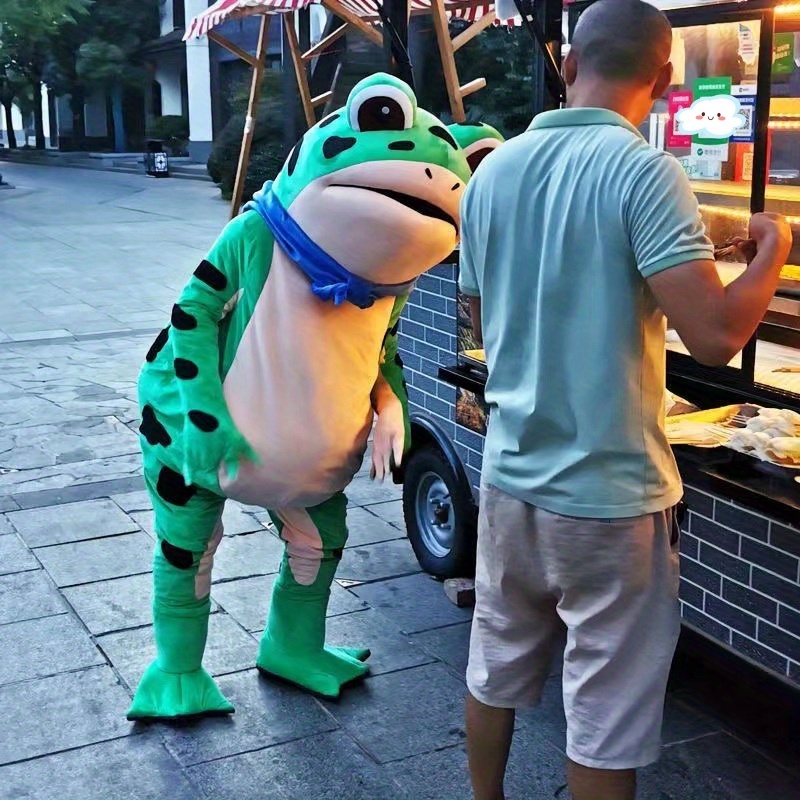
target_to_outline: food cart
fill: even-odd
[[[746,231],[750,213],[765,210],[787,214],[795,237],[789,262],[761,326],[744,349],[727,367],[711,368],[699,365],[687,353],[674,331],[668,331],[668,389],[676,395],[669,424],[703,423],[721,435],[712,447],[675,444],[674,451],[683,477],[689,511],[682,524],[680,605],[685,631],[797,688],[800,678],[800,465],[772,451],[737,445],[728,427],[750,424],[746,416],[761,408],[800,410],[800,3],[778,4],[764,0],[745,0],[735,3],[662,4],[675,29],[675,80],[641,131],[653,144],[679,157],[693,184],[710,237],[718,245]],[[413,445],[402,472],[404,512],[409,536],[422,568],[439,578],[469,577],[474,567],[476,517],[481,459],[488,410],[483,400],[486,370],[479,344],[473,340],[467,302],[457,291],[458,253],[421,278],[401,321],[400,348],[406,371],[412,413]],[[722,85],[722,92],[737,97],[748,123],[725,143],[702,142],[681,133],[675,121],[679,109]],[[732,280],[742,269],[735,256],[722,254],[717,264],[723,281]],[[588,1],[567,5],[565,29],[570,33]],[[697,408],[707,413],[698,417],[673,414]]]

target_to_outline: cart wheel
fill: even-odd
[[[475,509],[471,496],[460,483],[453,469],[437,447],[423,447],[412,454],[406,466],[403,491],[404,515],[408,536],[417,559],[424,571],[438,578],[469,577],[474,576],[476,536]]]

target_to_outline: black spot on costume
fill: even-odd
[[[163,348],[167,342],[169,329],[168,327],[162,330],[157,336],[147,353],[145,358],[147,362],[152,363]]]
[[[434,126],[429,129],[431,134],[440,138],[452,146],[455,150],[460,149],[456,141],[450,133],[443,126]]]
[[[162,467],[159,473],[156,488],[157,493],[166,502],[176,506],[185,506],[196,493],[197,489],[192,485],[187,485],[181,475],[168,467]]]
[[[331,159],[353,147],[357,140],[353,137],[348,137],[330,136],[323,144],[323,154],[326,159]]]
[[[174,363],[175,373],[177,377],[183,380],[189,380],[197,377],[199,370],[197,365],[193,362],[189,360],[181,358],[175,358]]]
[[[196,328],[198,324],[197,319],[183,310],[179,305],[177,304],[173,306],[171,320],[173,327],[180,331],[192,330]]]
[[[194,272],[195,277],[216,291],[222,291],[226,288],[228,281],[225,275],[207,260],[203,260]]]
[[[194,559],[193,555],[190,551],[174,546],[165,540],[161,540],[161,549],[164,556],[168,562],[177,568],[184,570],[192,567]]]
[[[188,414],[190,421],[200,430],[206,432],[212,432],[218,428],[219,422],[217,418],[212,415],[202,411],[196,410],[191,410]]]
[[[153,409],[150,405],[146,404],[142,410],[142,421],[139,430],[151,446],[160,445],[166,447],[170,445],[172,440],[164,426],[158,420]]]

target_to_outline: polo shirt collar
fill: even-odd
[[[620,114],[605,108],[595,108],[582,107],[560,109],[543,112],[537,115],[529,125],[528,130],[598,125],[614,125],[627,129],[639,137],[644,138],[639,130]]]

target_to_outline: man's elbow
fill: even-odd
[[[739,353],[746,343],[733,336],[719,336],[714,338],[710,337],[687,347],[691,356],[699,363],[705,366],[714,367],[725,366]]]

